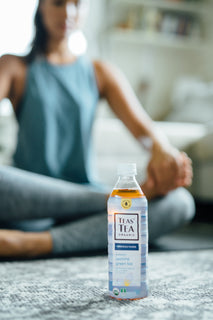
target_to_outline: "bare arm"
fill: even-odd
[[[169,191],[179,186],[185,186],[191,184],[192,174],[191,161],[185,154],[181,153],[176,149],[165,139],[163,139],[159,136],[151,119],[147,114],[141,105],[128,82],[118,69],[106,63],[100,62],[95,62],[95,66],[100,93],[104,97],[106,98],[110,106],[115,113],[122,121],[134,136],[138,139],[142,137],[148,137],[152,143],[152,153],[148,169],[148,184],[151,188],[155,186],[158,194],[165,194]]]
[[[141,136],[150,136],[154,140],[156,139],[154,134],[154,130],[152,121],[144,110],[141,105],[128,82],[121,72],[117,68],[113,67],[109,64],[100,62],[96,62],[96,67],[99,83],[99,87],[101,95],[107,99],[111,108],[114,112],[121,120],[136,138],[138,138]]]

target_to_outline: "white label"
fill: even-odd
[[[131,286],[140,286],[141,278],[141,241],[139,240],[140,230],[140,212],[137,213],[133,212],[134,213],[114,213],[114,219],[113,260],[113,286],[122,286],[126,287]]]
[[[115,238],[113,239],[118,240],[133,240],[138,241],[139,239],[139,215],[136,213],[135,215],[134,213],[130,214],[125,214],[115,213],[115,224],[114,222],[115,230],[114,234]]]
[[[140,286],[141,276],[140,269],[141,271],[141,264],[140,253],[138,252],[128,251],[128,254],[127,252],[115,251],[113,259],[113,266],[114,264],[113,273],[113,286],[126,286],[124,287],[133,286]]]

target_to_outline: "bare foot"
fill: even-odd
[[[25,232],[13,230],[0,230],[0,257],[34,257],[44,255],[50,253],[52,250],[52,240],[51,236],[49,232],[42,232],[38,233],[32,232]]]

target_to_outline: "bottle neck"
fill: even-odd
[[[115,185],[114,189],[140,189],[140,187],[134,175],[120,175]]]

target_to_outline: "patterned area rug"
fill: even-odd
[[[213,319],[213,250],[203,250],[198,251],[154,252],[149,254],[149,284],[150,292],[149,297],[142,300],[132,301],[117,301],[108,297],[107,288],[107,256],[83,257],[11,262],[0,262],[0,319],[8,320],[33,319],[70,320],[80,319],[107,320],[117,318],[124,320],[139,319],[152,319],[199,320],[204,319],[209,320]]]

